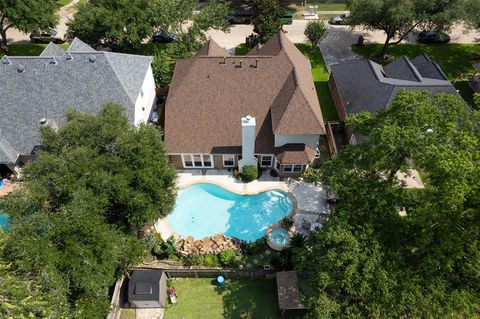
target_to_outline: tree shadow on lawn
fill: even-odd
[[[227,279],[225,285],[216,287],[215,291],[222,296],[223,302],[223,318],[230,319],[253,319],[260,318],[264,319],[287,318],[295,318],[288,316],[282,316],[278,307],[278,302],[276,288],[276,284],[274,280],[255,279],[245,279],[239,280],[231,279]]]

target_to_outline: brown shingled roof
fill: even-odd
[[[197,53],[196,55],[199,56],[221,56],[219,57],[226,56],[230,56],[230,54],[226,51],[218,44],[213,40],[210,39]]]
[[[310,147],[303,144],[287,144],[283,146],[276,149],[276,158],[283,164],[310,164],[313,159],[315,155],[315,150]]]
[[[283,272],[277,272],[276,276],[278,297],[279,305],[280,310],[297,309],[307,309],[302,303],[299,289],[297,272],[293,271],[285,271]]]
[[[325,134],[325,129],[308,61],[302,54],[281,32],[257,50],[259,55],[230,56],[211,39],[194,58],[180,60],[176,63],[175,70],[165,108],[165,140],[169,153],[241,153],[241,117],[247,115],[255,116],[257,124],[255,152],[274,154],[274,134]]]

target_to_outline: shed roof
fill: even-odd
[[[128,301],[142,301],[159,300],[161,292],[160,291],[160,280],[163,274],[163,270],[155,269],[150,269],[146,270],[137,270],[133,271],[132,275],[128,283]]]
[[[278,148],[277,149],[277,159],[283,164],[310,164],[313,159],[315,155],[315,150],[312,148],[304,144],[287,144],[283,146]]]
[[[286,271],[282,272],[279,272],[276,274],[277,288],[279,307],[282,310],[307,309],[301,301],[301,298],[299,284],[298,275],[296,271]]]

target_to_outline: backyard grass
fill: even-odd
[[[164,319],[179,319],[184,318],[207,319],[218,319],[222,318],[231,319],[249,318],[253,319],[260,318],[265,319],[296,318],[300,318],[301,314],[295,314],[298,316],[290,316],[286,312],[285,316],[281,316],[278,304],[275,280],[247,279],[237,280],[227,279],[225,286],[221,287],[214,284],[214,280],[210,278],[194,279],[196,278],[188,278],[186,279],[175,279],[174,284],[178,296],[176,304],[168,305],[166,309]]]
[[[473,63],[480,61],[480,45],[472,44],[443,44],[439,45],[403,44],[399,44],[389,48],[388,54],[395,58],[403,55],[412,58],[424,52],[434,61],[439,65],[452,83],[466,101],[473,106],[473,93],[468,86],[467,82],[460,79],[460,74],[474,72]],[[369,44],[362,47],[352,46],[352,50],[356,53],[385,65],[385,61],[379,61],[374,56],[381,50],[381,44]]]

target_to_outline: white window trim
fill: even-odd
[[[283,172],[286,173],[300,173],[307,169],[309,165],[301,164],[281,164],[282,167],[283,165]],[[301,166],[301,170],[299,171],[295,171],[294,168],[296,166]],[[284,167],[288,165],[292,167],[291,168],[290,170],[286,170]]]
[[[272,154],[258,154],[256,155],[260,157],[260,166],[263,167],[272,167],[272,166],[274,163],[274,155]],[[263,159],[263,157],[270,157],[270,165],[262,165]]]
[[[224,154],[223,156],[222,154],[222,158],[223,166],[226,167],[235,167],[235,159],[237,155],[235,154]],[[233,160],[233,164],[231,165],[225,165],[225,156],[231,156],[233,157],[232,162]]]
[[[183,168],[214,168],[214,164],[213,157],[211,154],[205,154],[193,153],[191,154],[181,154],[181,156]],[[202,163],[201,166],[196,166],[195,163],[193,156],[196,155],[200,156],[201,162]],[[211,166],[205,166],[204,160],[204,156],[209,156],[211,164]],[[187,156],[190,156],[190,160],[192,164],[192,166],[186,166],[185,163],[185,158],[189,157]]]

